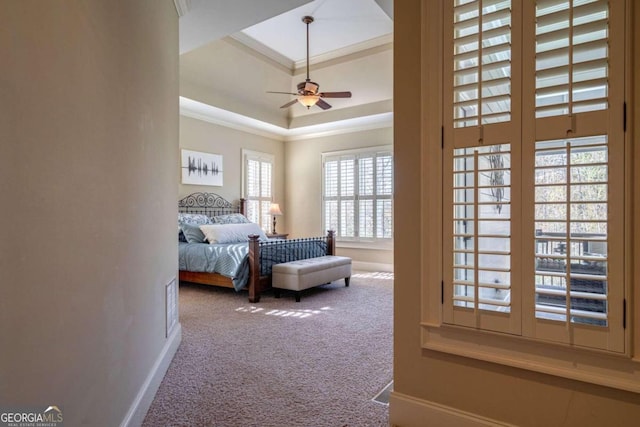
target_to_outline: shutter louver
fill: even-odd
[[[536,3],[536,117],[539,118],[608,109],[608,8],[607,1],[597,0],[544,0]]]
[[[453,121],[456,128],[482,125],[507,121],[511,120],[511,2],[507,0],[478,0],[466,2],[459,0],[454,8],[453,39]]]

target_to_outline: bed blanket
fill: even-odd
[[[248,243],[222,244],[192,243],[179,242],[179,270],[197,272],[217,273],[222,275],[231,279],[236,290],[243,289],[246,285],[249,277],[248,254]]]

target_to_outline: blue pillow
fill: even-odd
[[[212,223],[217,224],[235,224],[250,223],[250,221],[243,215],[239,213],[233,213],[235,214],[220,215],[212,217]]]
[[[205,224],[209,224],[213,223],[210,217],[206,215],[202,214],[182,213],[178,213],[178,225],[184,224],[199,225]]]
[[[185,224],[181,224],[181,228],[184,235],[188,243],[205,243],[205,235],[201,230],[198,225]]]

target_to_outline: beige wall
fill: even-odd
[[[439,46],[432,45],[422,48],[420,42],[423,29],[428,35],[429,28],[421,26],[421,17],[427,17],[436,3],[430,0],[409,0],[394,3],[395,103],[394,107],[395,179],[396,189],[395,204],[395,229],[394,360],[394,392],[408,396],[419,402],[445,406],[503,422],[524,426],[541,426],[608,425],[625,426],[636,425],[640,416],[640,400],[637,394],[630,393],[561,378],[421,349],[420,325],[421,301],[421,282],[432,273],[421,269],[421,260],[436,249],[429,247],[428,236],[422,241],[415,239],[416,234],[425,236],[425,229],[418,227],[421,213],[415,198],[422,193],[425,205],[439,182],[426,182],[421,186],[421,177],[428,175],[427,165],[430,154],[422,151],[422,147],[439,146],[438,118],[421,116],[421,102],[416,93],[429,87],[429,82],[434,76],[427,74],[424,66],[429,57],[424,51],[436,52]],[[393,401],[390,410],[396,422],[406,421],[403,426],[418,426],[429,425],[427,421],[410,424],[402,414],[395,412]],[[425,102],[439,96],[426,91]],[[638,10],[635,10],[635,24],[640,22]],[[427,139],[421,144],[423,134]]]
[[[266,93],[266,91],[290,91],[292,74],[282,66],[261,56],[248,53],[248,49],[239,43],[224,39],[212,42],[200,48],[180,56],[180,92],[182,96],[286,128],[288,121],[287,116],[288,110],[278,108],[290,99],[287,95]]]
[[[188,185],[180,184],[179,189],[180,198],[197,191],[217,193],[230,201],[237,201],[242,196],[242,150],[245,149],[274,155],[275,161],[274,168],[273,197],[274,201],[284,202],[285,193],[284,188],[285,159],[283,141],[277,140],[184,116],[180,116],[180,148],[223,155],[223,187]],[[278,219],[278,231],[286,231],[287,220],[284,216]],[[180,180],[180,172],[178,172],[178,180]]]
[[[347,61],[341,62],[337,60],[329,61],[310,67],[310,75],[312,80],[320,84],[320,91],[351,91],[353,96],[349,100],[337,99],[325,99],[333,107],[330,111],[324,112],[318,109],[294,108],[289,109],[291,116],[295,118],[291,123],[304,122],[303,116],[315,116],[319,119],[327,113],[337,114],[342,113],[349,114],[348,111],[340,111],[347,106],[346,110],[352,110],[359,111],[358,107],[363,107],[367,105],[390,100],[393,98],[393,88],[392,84],[393,72],[393,51],[391,45],[384,45],[365,53],[348,57]],[[303,69],[294,76],[292,89],[296,88],[297,83],[304,81],[307,69]],[[312,123],[314,119],[310,117],[306,119]]]
[[[288,229],[294,237],[314,236],[326,233],[322,225],[322,153],[367,147],[393,145],[393,132],[391,128],[378,129],[317,138],[286,142],[286,209],[285,213],[289,225]],[[371,249],[362,250],[346,249],[338,248],[338,254],[350,256],[357,262],[385,264],[393,264],[393,252],[389,250],[383,251]]]
[[[14,405],[43,407],[58,405],[63,409],[65,425],[120,426],[165,345],[165,285],[177,275],[177,246],[175,242],[178,149],[178,19],[173,1],[144,0],[130,1],[0,1],[0,197],[2,201],[0,251],[0,404],[4,410]]]

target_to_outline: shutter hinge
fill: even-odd
[[[444,126],[442,126],[441,129],[441,148],[444,149]]]
[[[627,128],[627,105],[625,101],[623,104],[623,132],[626,132]]]
[[[623,299],[623,329],[626,329],[626,325],[627,309],[626,299]]]
[[[444,304],[444,282],[442,279],[441,284],[441,304]]]

